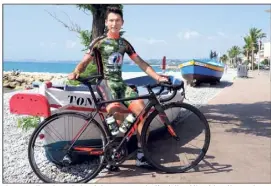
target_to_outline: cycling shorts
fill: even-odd
[[[110,100],[127,98],[134,97],[138,97],[138,93],[129,86],[123,81],[119,81],[109,80],[103,79],[102,81],[98,83],[98,87],[97,88],[98,92],[105,102]],[[125,106],[129,107],[130,103],[134,100],[129,100],[131,101],[124,101]]]

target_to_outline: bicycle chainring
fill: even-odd
[[[108,162],[112,165],[116,165],[120,164],[124,162],[126,157],[128,156],[128,150],[126,146],[127,145],[123,145],[123,147],[117,152],[115,152],[115,151],[119,144],[119,142],[113,142],[106,145],[104,152],[106,161]]]

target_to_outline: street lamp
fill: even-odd
[[[259,48],[258,55],[258,76],[260,73],[260,59],[261,45],[261,40],[258,44]]]
[[[270,82],[271,80],[271,57],[268,58],[270,58],[269,61],[269,65],[270,75],[269,73],[270,77]],[[269,10],[265,10],[265,12],[270,13],[270,25],[271,23],[271,9],[267,9]],[[270,40],[270,42],[271,42],[271,41]]]

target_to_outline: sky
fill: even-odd
[[[252,26],[261,29],[267,36],[264,41],[270,40],[271,15],[264,10],[270,9],[270,5],[123,5],[124,21],[123,29],[126,33],[122,36],[127,39],[133,46],[138,54],[144,59],[161,59],[164,55],[169,59],[207,58],[211,50],[215,50],[222,55],[231,47],[235,45],[242,47],[244,44],[243,38]],[[73,61],[81,60],[84,54],[82,45],[77,33],[70,31],[48,14],[49,11],[63,21],[69,24],[73,22],[79,25],[83,29],[91,30],[92,20],[92,14],[87,15],[73,5],[3,5],[3,56],[4,60],[22,61],[26,60],[45,61],[56,61],[60,60]],[[126,54],[124,59],[129,59]]]

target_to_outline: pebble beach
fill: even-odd
[[[38,92],[38,89],[32,89],[30,90],[14,90],[10,92],[4,89],[3,102],[3,166],[3,183],[41,183],[41,182],[34,173],[31,168],[29,164],[27,152],[28,144],[33,129],[26,132],[23,131],[17,127],[17,122],[18,118],[23,117],[18,115],[10,114],[9,109],[9,100],[11,96],[19,92]],[[236,71],[229,71],[222,77],[220,84],[211,86],[207,84],[199,87],[194,87],[186,86],[186,99],[184,101],[199,107],[207,103],[218,94],[226,87],[232,84],[236,75]],[[132,73],[125,72],[123,75],[124,79],[139,76],[143,73]],[[173,72],[168,74],[170,74],[182,79],[180,73]]]

